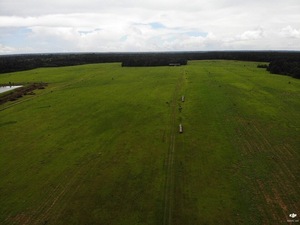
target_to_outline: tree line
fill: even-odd
[[[267,68],[268,71],[270,71],[270,73],[275,74],[287,75],[295,78],[300,79],[300,61],[281,59],[279,60],[275,60],[270,62],[269,66]]]
[[[172,66],[187,65],[187,59],[183,58],[175,57],[177,56],[166,57],[162,55],[153,55],[149,56],[145,55],[143,55],[139,57],[133,57],[123,60],[122,65],[122,67],[138,67],[157,66]]]
[[[72,53],[50,54],[34,54],[12,55],[4,55],[0,56],[0,73],[19,71],[32,69],[40,67],[50,67],[69,66],[96,63],[101,63],[120,62],[124,66],[160,66],[179,63],[182,65],[186,64],[188,60],[236,60],[245,61],[270,62],[270,72],[289,74],[295,72],[290,72],[291,69],[285,69],[295,65],[299,68],[297,65],[291,62],[300,62],[300,52],[290,51],[217,51],[201,52],[197,52],[176,52],[128,53]],[[281,61],[286,61],[283,66],[279,66]],[[273,64],[276,65],[274,71]],[[278,69],[278,67],[282,68],[284,69]]]

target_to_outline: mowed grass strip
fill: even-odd
[[[178,67],[122,68],[118,63],[56,68],[44,68],[0,75],[0,83],[15,82],[48,82],[49,86],[32,97],[26,96],[18,101],[0,106],[0,126],[1,147],[0,152],[0,218],[1,224],[163,224],[166,176],[173,176],[168,198],[172,198],[171,224],[285,224],[289,214],[300,210],[299,157],[299,95],[300,81],[289,77],[271,75],[264,70],[256,68],[257,63],[228,61],[191,61],[188,66]],[[175,140],[172,171],[168,172],[168,152],[173,128],[177,131],[179,123],[183,124],[184,134],[175,133]],[[172,105],[181,105],[183,109],[173,114]],[[184,104],[180,101],[182,94],[187,98]]]

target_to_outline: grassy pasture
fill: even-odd
[[[24,97],[15,102],[10,102],[0,106],[0,224],[146,224],[192,224],[286,224],[289,214],[294,212],[300,214],[300,143],[299,134],[300,120],[299,109],[300,81],[286,76],[269,75],[265,70],[256,68],[257,63],[229,61],[192,61],[185,67],[122,68],[119,63],[99,64],[57,68],[44,68],[0,75],[0,83],[15,82],[49,82],[47,89],[35,91],[37,95]],[[184,133],[178,134],[178,123],[183,123]],[[182,94],[187,98],[184,104],[180,101]],[[179,104],[184,108],[178,111]]]

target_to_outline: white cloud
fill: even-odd
[[[0,44],[0,54],[9,54],[17,52],[16,51],[16,49],[12,47],[8,46],[7,46]]]
[[[264,34],[264,32],[262,28],[260,28],[256,30],[252,30],[246,31],[240,35],[237,36],[237,40],[247,41],[248,40],[256,40],[262,38],[263,38]]]
[[[280,34],[285,37],[292,38],[300,38],[300,30],[298,30],[290,26],[288,26],[286,27],[282,29],[281,28]]]
[[[100,0],[56,0],[48,1],[42,0],[38,1],[32,0],[2,0],[0,4],[0,43],[4,46],[10,46],[18,51],[26,51],[27,48],[37,52],[78,51],[145,51],[192,50],[271,49],[289,49],[300,50],[300,43],[290,40],[299,38],[300,5],[299,0],[254,0],[250,1],[230,0],[191,0],[187,2],[182,0],[146,0],[142,1],[130,0],[119,1],[115,0],[108,1]]]

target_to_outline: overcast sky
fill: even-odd
[[[218,50],[300,50],[300,0],[182,0],[50,0],[0,0],[0,54],[25,53],[70,52],[117,52],[132,51],[136,52],[145,51],[195,51]]]

